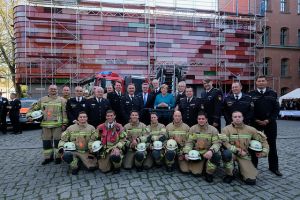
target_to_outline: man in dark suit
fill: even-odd
[[[143,100],[143,109],[141,113],[141,121],[145,124],[147,125],[150,124],[150,116],[149,109],[152,109],[154,104],[154,97],[152,93],[149,93],[149,84],[147,83],[143,83],[142,86],[142,92],[139,94],[138,94]]]
[[[153,86],[152,92],[151,92],[154,97],[154,101],[156,97],[159,93],[161,93],[160,89],[159,82],[157,79],[153,79],[152,82],[152,88]]]
[[[127,124],[129,121],[130,116],[130,112],[133,110],[140,112],[138,113],[140,114],[143,108],[143,100],[141,96],[135,95],[135,85],[132,83],[130,83],[127,87],[127,94],[123,95],[121,101],[121,105],[122,119],[123,123]]]
[[[180,81],[178,84],[178,91],[176,95],[176,104],[177,106],[180,102],[182,98],[183,100],[186,96],[185,91],[186,87],[186,83],[184,81]]]
[[[121,98],[123,94],[122,93],[122,86],[121,82],[116,81],[114,87],[115,87],[115,91],[107,94],[107,98],[109,101],[111,105],[112,110],[114,110],[116,115],[116,121],[121,124],[124,124],[122,120],[121,103]]]
[[[112,108],[108,100],[104,98],[103,97],[104,93],[104,89],[101,87],[99,87],[95,89],[95,95],[93,98],[89,99],[87,105],[88,105],[87,109],[88,119],[89,124],[93,125],[95,128],[99,125],[105,122],[106,118],[106,111]]]
[[[20,116],[21,102],[20,100],[15,97],[17,97],[16,93],[11,93],[10,97],[11,99],[11,101],[9,103],[9,116],[13,129],[13,134],[20,134],[22,133],[20,124],[19,119]]]
[[[81,86],[77,86],[76,88],[75,86],[75,97],[68,99],[66,105],[66,109],[68,120],[69,126],[73,124],[77,123],[78,115],[81,111],[83,111],[87,112],[87,101],[83,96],[83,89]]]
[[[7,127],[6,118],[8,110],[7,109],[8,103],[8,99],[4,97],[2,97],[2,93],[0,90],[0,123],[1,123],[0,127],[3,134],[6,134],[7,132]]]

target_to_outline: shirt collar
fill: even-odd
[[[257,90],[260,94],[260,91],[263,91],[264,94],[266,92],[266,88],[262,89],[257,88]]]
[[[242,96],[242,92],[241,92],[238,94],[234,94],[234,97],[237,95],[239,100]]]

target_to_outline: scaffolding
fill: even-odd
[[[126,0],[115,1],[101,0],[97,1],[87,0],[27,0],[25,4],[25,39],[35,37],[31,30],[33,29],[31,22],[30,17],[34,16],[31,12],[31,6],[43,6],[51,14],[50,29],[50,37],[44,39],[50,40],[51,45],[50,49],[46,49],[45,52],[35,55],[35,63],[29,54],[33,48],[30,42],[25,41],[25,61],[26,65],[25,76],[25,84],[29,86],[29,90],[32,94],[31,87],[33,79],[40,78],[40,88],[44,88],[49,84],[58,84],[56,76],[68,76],[68,80],[62,83],[66,85],[73,86],[79,82],[79,80],[88,76],[94,75],[94,70],[89,73],[83,72],[81,65],[110,64],[118,64],[122,61],[117,58],[109,58],[105,59],[93,58],[82,58],[81,35],[82,26],[84,26],[80,17],[81,13],[87,13],[93,15],[99,19],[96,23],[102,25],[105,17],[122,17],[125,22],[127,18],[136,18],[145,23],[142,28],[147,36],[147,60],[128,60],[127,63],[139,66],[146,66],[146,72],[149,79],[157,78],[157,75],[160,69],[166,69],[170,68],[174,69],[172,73],[175,74],[176,68],[182,69],[182,76],[189,77],[194,74],[187,74],[190,67],[199,68],[203,67],[210,68],[214,67],[215,71],[214,80],[217,85],[226,89],[226,85],[228,81],[237,80],[242,81],[241,74],[229,69],[228,56],[226,53],[231,48],[226,45],[227,39],[236,30],[248,31],[250,45],[247,50],[251,54],[249,58],[249,64],[252,69],[246,68],[242,69],[253,78],[248,78],[250,88],[254,76],[261,67],[261,56],[257,51],[261,46],[261,30],[261,25],[265,22],[263,17],[258,16],[256,9],[257,5],[250,6],[250,1],[248,1],[248,12],[240,15],[239,11],[245,8],[239,6],[237,0],[231,0],[225,1],[217,0],[213,2],[208,0],[197,0],[189,1],[175,0],[163,3],[161,1],[149,0],[138,0],[134,1]],[[206,23],[210,32],[217,40],[212,42],[215,46],[214,53],[215,59],[215,63],[205,63],[197,61],[183,61],[175,59],[158,60],[158,42],[157,33],[159,21],[168,20],[172,21],[172,26],[175,27],[183,21],[192,22],[192,30],[197,30],[197,26],[201,23]],[[57,16],[64,14],[62,12],[64,8],[72,10],[75,19],[62,18]],[[70,46],[74,47],[75,56],[69,57],[63,52],[68,52]],[[34,73],[37,64],[40,68],[40,74]],[[70,71],[67,74],[59,73],[66,70]],[[58,28],[64,33],[57,32]],[[176,85],[172,85],[175,91]],[[201,5],[203,9],[199,9]],[[40,89],[42,95],[43,91]]]

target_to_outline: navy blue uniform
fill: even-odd
[[[3,134],[5,134],[7,131],[7,127],[6,118],[8,110],[7,109],[8,103],[8,99],[3,97],[0,97],[0,123],[1,123],[0,127]]]
[[[196,124],[197,124],[197,117],[200,110],[201,110],[200,99],[196,98],[197,97],[192,97],[192,98],[189,102],[187,97],[180,99],[178,106],[178,110],[181,112],[182,116],[182,121],[191,127]]]
[[[20,123],[19,121],[21,105],[21,101],[18,99],[14,99],[14,100],[9,102],[10,109],[9,110],[9,117],[13,128],[13,132],[14,134],[18,134],[22,132],[21,129]]]
[[[130,114],[130,112],[134,110],[139,112],[140,117],[141,116],[141,112],[143,108],[143,101],[142,97],[136,95],[131,99],[127,93],[126,95],[122,96],[121,103],[121,107],[123,122],[125,124],[129,122]]]
[[[87,111],[87,100],[85,98],[81,97],[81,101],[77,101],[76,97],[74,97],[69,99],[68,98],[66,105],[66,109],[69,125],[72,125],[74,120],[77,120],[78,116],[78,114],[82,111],[88,112]]]
[[[106,118],[106,114],[107,110],[111,109],[111,107],[110,103],[107,99],[101,98],[101,100],[97,100],[97,98],[95,97],[90,99],[89,98],[87,105],[88,105],[87,109],[88,119],[88,123],[92,125],[96,128],[99,125],[105,122]]]

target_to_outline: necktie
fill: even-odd
[[[188,103],[190,103],[191,99],[192,98],[188,98]]]
[[[77,97],[77,102],[79,102],[79,97]]]
[[[144,105],[145,106],[147,101],[147,97],[145,93],[144,95],[144,99],[143,97]]]
[[[260,90],[260,93],[263,94],[264,94],[263,90]]]
[[[130,96],[130,100],[132,101],[132,97],[133,98],[131,94]]]
[[[235,95],[235,99],[238,100],[239,96],[238,98],[238,95]]]

